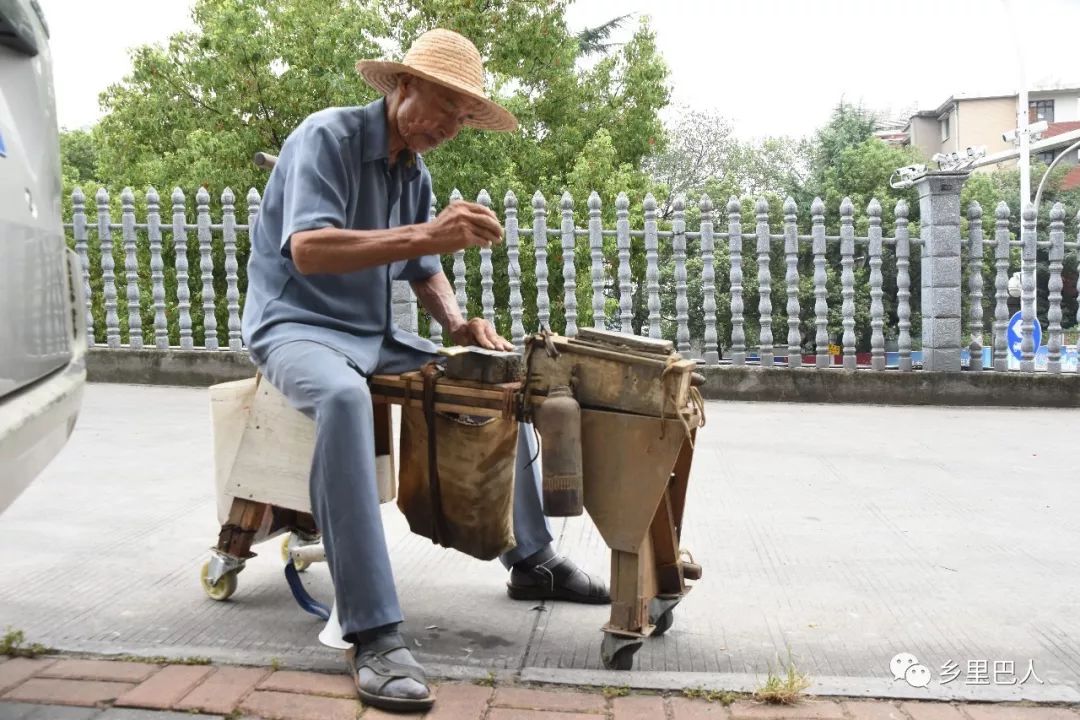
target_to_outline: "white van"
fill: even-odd
[[[61,175],[58,132],[47,29],[37,0],[0,0],[0,511],[7,507],[63,447],[74,427],[80,408],[86,373],[86,308],[80,262],[66,246],[61,215]]]

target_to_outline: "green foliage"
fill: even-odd
[[[26,644],[24,631],[8,627],[0,640],[0,655],[11,657],[33,658],[39,655],[55,653],[54,649],[42,645],[38,643]]]
[[[60,132],[60,151],[65,183],[73,185],[92,181],[99,177],[98,168],[98,146],[92,132],[85,130],[64,131]]]

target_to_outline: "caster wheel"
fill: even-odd
[[[281,545],[281,554],[283,562],[288,563],[290,559],[289,549],[290,543],[295,536],[291,533],[285,536]],[[310,566],[310,562],[299,560],[294,560],[294,566],[298,572],[303,572]]]
[[[224,601],[233,595],[237,587],[237,577],[238,571],[234,570],[227,573],[220,578],[217,583],[211,584],[208,580],[209,568],[210,562],[206,561],[201,568],[200,577],[201,583],[204,590],[209,597],[217,601]]]
[[[669,609],[653,621],[654,629],[652,635],[654,637],[658,637],[663,635],[672,627],[674,619],[673,614],[673,609]]]
[[[605,668],[611,670],[628,671],[632,669],[635,655],[642,645],[642,640],[622,638],[612,639],[612,635],[605,635],[601,648],[601,658]]]

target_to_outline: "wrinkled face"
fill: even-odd
[[[475,100],[437,84],[418,78],[402,75],[398,82],[396,110],[397,129],[408,148],[417,153],[423,153],[433,149],[456,136],[465,122],[469,119],[476,106]]]

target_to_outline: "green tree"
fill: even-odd
[[[576,38],[580,53],[584,56],[607,53],[617,45],[610,40],[614,32],[622,27],[633,14],[623,14],[596,26],[583,28],[576,33]]]
[[[91,131],[78,129],[76,130],[62,130],[60,134],[60,142],[61,162],[64,173],[65,183],[82,183],[94,181],[99,177],[98,168],[98,148],[97,143]]]

